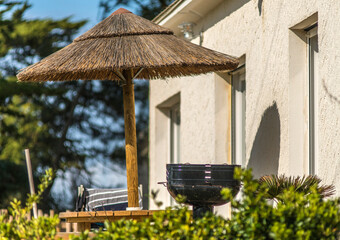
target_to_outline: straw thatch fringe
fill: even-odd
[[[238,60],[228,55],[217,52],[191,43],[182,39],[177,38],[171,31],[133,14],[125,10],[118,14],[114,13],[86,33],[74,40],[74,42],[62,49],[37,63],[22,70],[17,76],[20,81],[46,81],[51,80],[55,81],[72,80],[90,80],[94,79],[105,80],[120,80],[117,76],[116,72],[128,69],[133,69],[136,73],[140,68],[144,68],[137,78],[150,79],[176,77],[206,73],[212,71],[230,70],[236,68],[238,64]]]
[[[27,68],[18,74],[18,80],[23,81],[73,80],[81,79],[86,80],[95,79],[108,80],[119,80],[113,71],[133,68],[137,70],[141,67],[145,69],[139,74],[139,78],[150,79],[172,77],[177,77],[235,68],[239,62],[234,58],[190,43],[184,40],[179,39],[172,35],[143,35],[141,36],[127,36],[112,38],[108,38],[90,39],[79,42],[73,43],[35,64]]]

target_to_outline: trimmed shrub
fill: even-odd
[[[242,171],[238,170],[236,174],[243,183],[243,196],[242,200],[231,199],[232,206],[235,210],[227,225],[228,232],[224,238],[225,239],[299,239],[303,240],[310,239],[337,239],[340,231],[340,202],[338,197],[337,199],[325,200],[319,192],[316,185],[310,187],[310,192],[297,192],[293,186],[283,190],[280,196],[280,200],[275,207],[267,202],[267,197],[270,189],[266,183],[261,184],[257,181],[252,179],[251,171]],[[225,188],[224,193],[227,198],[231,198],[229,190]]]
[[[324,199],[319,193],[316,186],[312,186],[309,193],[296,192],[292,187],[282,191],[280,197],[284,201],[279,201],[276,206],[271,205],[266,198],[269,190],[268,185],[260,183],[252,178],[251,171],[236,169],[235,176],[243,183],[241,200],[233,199],[229,189],[225,189],[221,192],[225,198],[230,200],[233,208],[232,218],[227,219],[211,214],[197,220],[193,220],[191,212],[186,207],[168,208],[164,211],[156,212],[152,218],[139,222],[135,220],[123,220],[105,223],[105,230],[101,229],[95,232],[94,240],[105,239],[188,239],[193,240],[204,239],[260,239],[299,239],[304,240],[313,239],[317,240],[328,239],[338,239],[340,230],[340,199]],[[27,221],[23,220],[8,224],[0,222],[0,239],[43,239],[55,236],[55,224],[58,219],[51,219]],[[73,240],[80,240],[91,239],[87,230],[79,236],[72,236]],[[12,208],[20,211],[18,205],[13,203]],[[12,211],[19,218],[23,216]],[[30,226],[34,231],[29,231]],[[26,231],[20,231],[23,227]]]
[[[275,207],[267,201],[266,197],[269,190],[268,185],[260,183],[252,178],[250,170],[243,171],[239,169],[235,172],[236,178],[240,179],[243,184],[241,200],[233,199],[229,189],[224,189],[222,193],[226,199],[229,199],[233,208],[232,218],[228,220],[211,214],[195,221],[192,220],[190,211],[185,207],[173,209],[168,208],[163,212],[155,213],[152,219],[148,219],[142,222],[132,221],[105,222],[106,231],[99,230],[93,239],[97,240],[102,239],[221,239],[254,239],[258,240],[273,239],[302,239],[300,240],[313,239],[317,240],[326,239],[338,239],[340,228],[340,203],[339,199],[326,200],[318,193],[317,186],[312,186],[309,193],[303,192],[296,192],[293,187],[283,190],[281,195],[282,201],[278,203]],[[83,235],[73,238],[79,240],[89,239],[86,231]]]
[[[21,202],[15,199],[11,202],[11,206],[8,210],[7,214],[0,215],[0,240],[32,239],[33,240],[54,239],[56,232],[56,227],[59,223],[59,219],[57,215],[53,217],[38,217],[37,219],[27,220],[26,215],[31,211],[33,207],[33,203],[40,201],[42,194],[52,181],[54,175],[52,169],[50,169],[45,171],[45,175],[41,179],[41,184],[38,185],[38,193],[34,195],[28,194],[28,198],[24,207],[21,206]]]

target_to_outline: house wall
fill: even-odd
[[[238,57],[246,55],[246,165],[253,168],[255,176],[274,173],[276,174],[299,175],[307,174],[308,144],[306,120],[308,109],[308,85],[306,71],[306,45],[299,29],[310,18],[316,18],[318,22],[319,50],[319,75],[317,104],[318,108],[317,133],[318,131],[317,174],[328,184],[334,184],[340,196],[340,120],[340,46],[338,42],[340,35],[340,0],[287,0],[283,1],[265,0],[226,0],[196,22],[195,31],[197,35],[202,31],[202,46]],[[166,117],[158,106],[176,94],[180,93],[181,127],[181,162],[200,163],[222,163],[231,162],[228,158],[228,103],[227,91],[229,78],[227,74],[212,73],[204,75],[165,80],[150,81],[150,189],[160,190],[158,199],[169,205],[168,194],[164,187],[157,185],[158,181],[165,181],[165,166],[168,160],[167,134]],[[198,44],[200,41],[198,37],[192,41]],[[167,26],[165,21],[163,25],[170,28],[175,28],[178,26]],[[151,201],[150,208],[155,208]]]

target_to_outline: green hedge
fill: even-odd
[[[340,199],[323,199],[314,187],[309,194],[298,193],[291,189],[284,191],[280,197],[286,201],[280,202],[274,207],[264,197],[267,193],[269,187],[254,180],[253,181],[250,170],[243,171],[238,169],[234,175],[242,181],[242,200],[232,199],[229,189],[224,189],[222,193],[226,199],[230,199],[233,207],[233,214],[229,220],[213,215],[209,215],[193,222],[190,211],[185,207],[167,210],[155,213],[153,217],[141,222],[130,220],[104,223],[106,230],[98,230],[92,239],[203,239],[260,239],[299,239],[303,240],[310,239],[338,239],[340,230]],[[42,218],[42,220],[22,221],[20,226],[19,222],[6,223],[0,222],[0,239],[42,239],[54,236],[57,219]],[[87,231],[79,236],[75,236],[71,239],[79,240],[90,239]],[[26,225],[35,228],[34,232],[23,232],[19,235],[20,229],[26,229]],[[17,208],[14,203],[14,209]]]

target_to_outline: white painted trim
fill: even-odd
[[[308,79],[308,108],[309,112],[308,117],[308,135],[309,137],[308,142],[309,146],[308,157],[308,174],[318,174],[318,109],[318,86],[319,80],[318,65],[318,52],[311,53],[313,52],[311,39],[317,36],[318,29],[319,28],[315,27],[306,33],[307,41],[306,47],[307,47],[307,60],[308,69],[307,73]]]
[[[168,163],[174,163],[172,164],[180,163],[180,147],[177,146],[180,145],[180,122],[178,126],[176,123],[177,117],[178,117],[177,112],[179,112],[179,117],[180,115],[180,102],[175,103],[172,107],[168,109],[169,113],[168,124],[168,138],[169,136],[168,143]],[[177,205],[176,201],[173,198],[169,193],[170,205],[173,206]]]
[[[189,22],[196,23],[201,19],[213,9],[223,2],[223,0],[176,0],[169,6],[157,16],[152,21],[162,26],[169,28],[174,31],[175,35],[181,34],[178,26],[184,22]]]
[[[180,115],[180,105],[181,104],[177,103],[169,109],[170,115],[170,119],[169,117],[170,123],[170,134],[169,132],[170,139],[169,144],[169,157],[170,163],[179,163],[180,161],[180,147],[177,146],[180,144],[180,123],[178,126],[175,122],[177,121],[178,114],[176,113],[179,112],[179,117]]]
[[[156,23],[157,24],[162,25],[170,19],[186,6],[193,0],[176,0],[164,10],[155,17],[152,21]]]
[[[242,84],[245,84],[246,78],[246,74],[245,67],[244,65],[236,71],[232,73],[232,160],[233,164],[237,164],[244,167],[246,163],[246,158],[245,135],[245,128],[246,100],[245,96],[246,92],[246,88],[244,88],[242,92],[240,91],[236,91],[236,88],[241,88]]]

